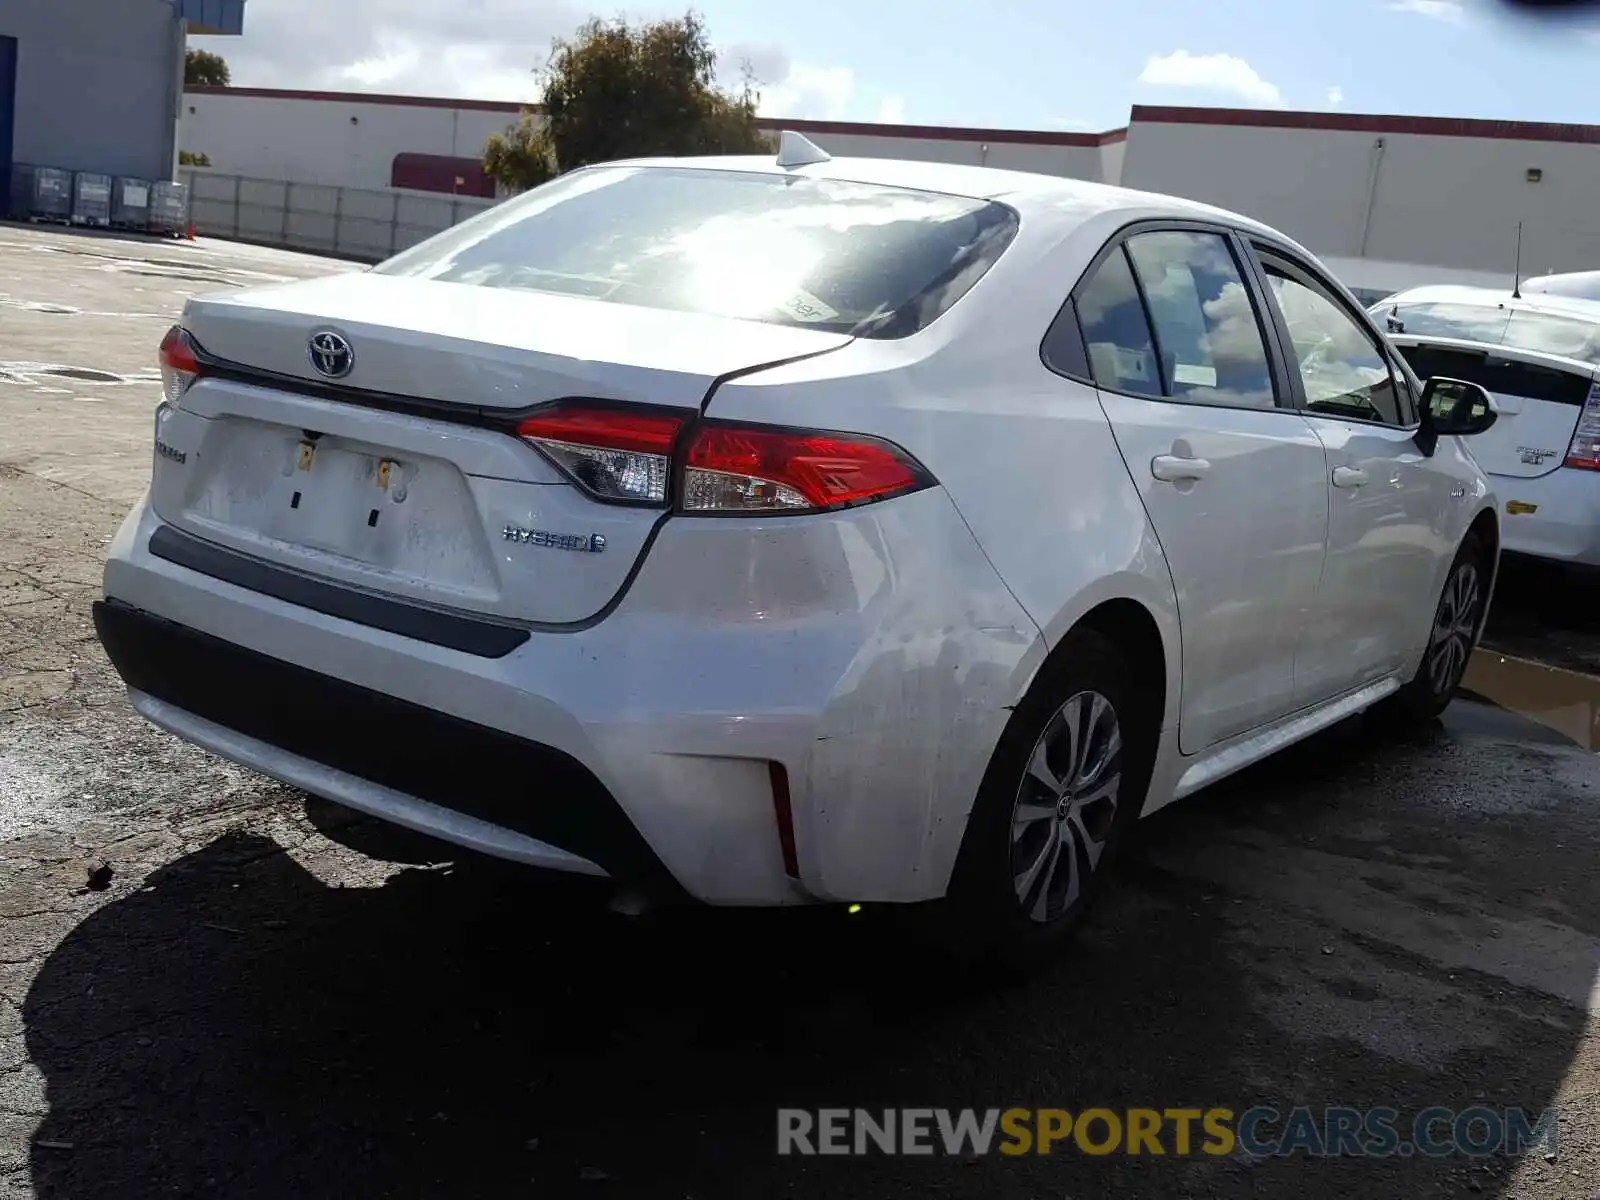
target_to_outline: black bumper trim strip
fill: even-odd
[[[485,658],[501,658],[528,641],[530,634],[527,629],[477,618],[436,611],[389,598],[375,596],[298,574],[210,544],[167,525],[154,532],[148,545],[151,555],[207,576],[314,611],[376,629]]]
[[[613,878],[681,899],[683,893],[637,828],[598,778],[579,761],[551,746],[459,718],[258,652],[112,599],[92,604],[94,627],[108,657],[127,686],[211,722],[284,751],[578,854],[603,867]]]

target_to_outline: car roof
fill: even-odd
[[[1140,216],[1213,221],[1258,233],[1293,247],[1295,243],[1281,232],[1235,212],[1183,198],[1066,177],[975,165],[861,157],[838,157],[800,167],[784,168],[771,156],[708,156],[631,159],[596,166],[657,166],[761,173],[906,188],[1003,202],[1017,209],[1022,216],[1051,214],[1059,218],[1071,216],[1074,225],[1106,211],[1127,210]]]
[[[1585,271],[1545,275],[1524,280],[1523,287],[1541,295],[1586,299],[1600,299],[1600,270]]]
[[[1380,305],[1407,304],[1451,304],[1488,308],[1502,307],[1515,311],[1528,311],[1588,320],[1600,324],[1600,301],[1586,298],[1538,293],[1516,297],[1508,290],[1457,285],[1430,285],[1404,290],[1384,299]]]

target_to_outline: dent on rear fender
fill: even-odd
[[[802,877],[811,894],[840,899],[910,900],[940,894],[977,786],[1023,681],[1045,655],[1042,635],[988,563],[942,489],[933,489],[833,515],[743,520],[674,517],[667,522],[616,616],[634,623],[642,636],[658,616],[671,639],[628,664],[629,710],[669,696],[675,713],[667,752],[771,757],[788,769]]]
[[[813,892],[830,898],[889,901],[930,899],[944,892],[981,780],[1011,712],[1015,678],[1044,660],[1043,641],[1015,629],[990,628],[957,638],[929,639],[928,646],[873,653],[852,687],[830,703],[805,765],[804,790],[809,800],[806,830],[797,837],[805,881]]]
[[[979,549],[946,496],[930,493],[928,511],[910,539],[885,540],[881,562],[890,569],[870,635],[863,640],[822,711],[803,773],[807,828],[797,831],[803,873],[813,892],[839,899],[918,900],[943,894],[977,790],[1024,680],[1045,658],[1044,638]]]

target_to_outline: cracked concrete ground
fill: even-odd
[[[148,477],[154,346],[187,292],[348,268],[241,246],[140,243],[0,226],[0,1196],[345,1195],[916,1196],[1407,1197],[1486,1195],[1590,1200],[1600,1189],[1595,981],[1600,961],[1600,764],[1554,732],[1482,704],[1457,703],[1438,728],[1402,739],[1356,721],[1147,821],[1078,949],[1046,977],[1015,987],[953,978],[892,912],[666,913],[633,923],[608,915],[594,887],[530,876],[356,819],[177,743],[132,715],[88,623],[104,547]],[[1052,1157],[950,1161],[778,1159],[773,1153],[776,1106],[1391,1106],[1403,1112],[1478,1104],[1562,1112],[1558,1153],[1528,1157],[1288,1160]],[[1515,593],[1500,621],[1520,654],[1539,653],[1539,608]],[[1600,644],[1593,620],[1569,605],[1561,652],[1576,666]]]

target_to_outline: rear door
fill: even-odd
[[[1201,224],[1137,226],[1103,252],[1074,293],[1094,383],[1126,465],[1141,496],[1173,577],[1182,626],[1181,748],[1190,754],[1270,722],[1291,710],[1295,650],[1320,577],[1327,524],[1325,451],[1305,420],[1288,405],[1280,355],[1264,335],[1258,298],[1240,265],[1240,248],[1230,231]]]
[[[1595,384],[1595,369],[1582,361],[1537,351],[1406,334],[1390,334],[1390,339],[1420,379],[1441,376],[1479,383],[1495,396],[1500,415],[1492,428],[1472,439],[1471,450],[1481,467],[1492,475],[1522,479],[1544,476],[1562,467],[1579,418]]]
[[[1388,675],[1410,662],[1433,610],[1441,557],[1455,552],[1443,539],[1454,504],[1452,491],[1458,482],[1421,453],[1415,442],[1418,397],[1372,323],[1309,263],[1280,250],[1255,245],[1282,335],[1294,359],[1293,385],[1306,418],[1327,450],[1328,543],[1322,578],[1296,660],[1296,701],[1303,708]]]

